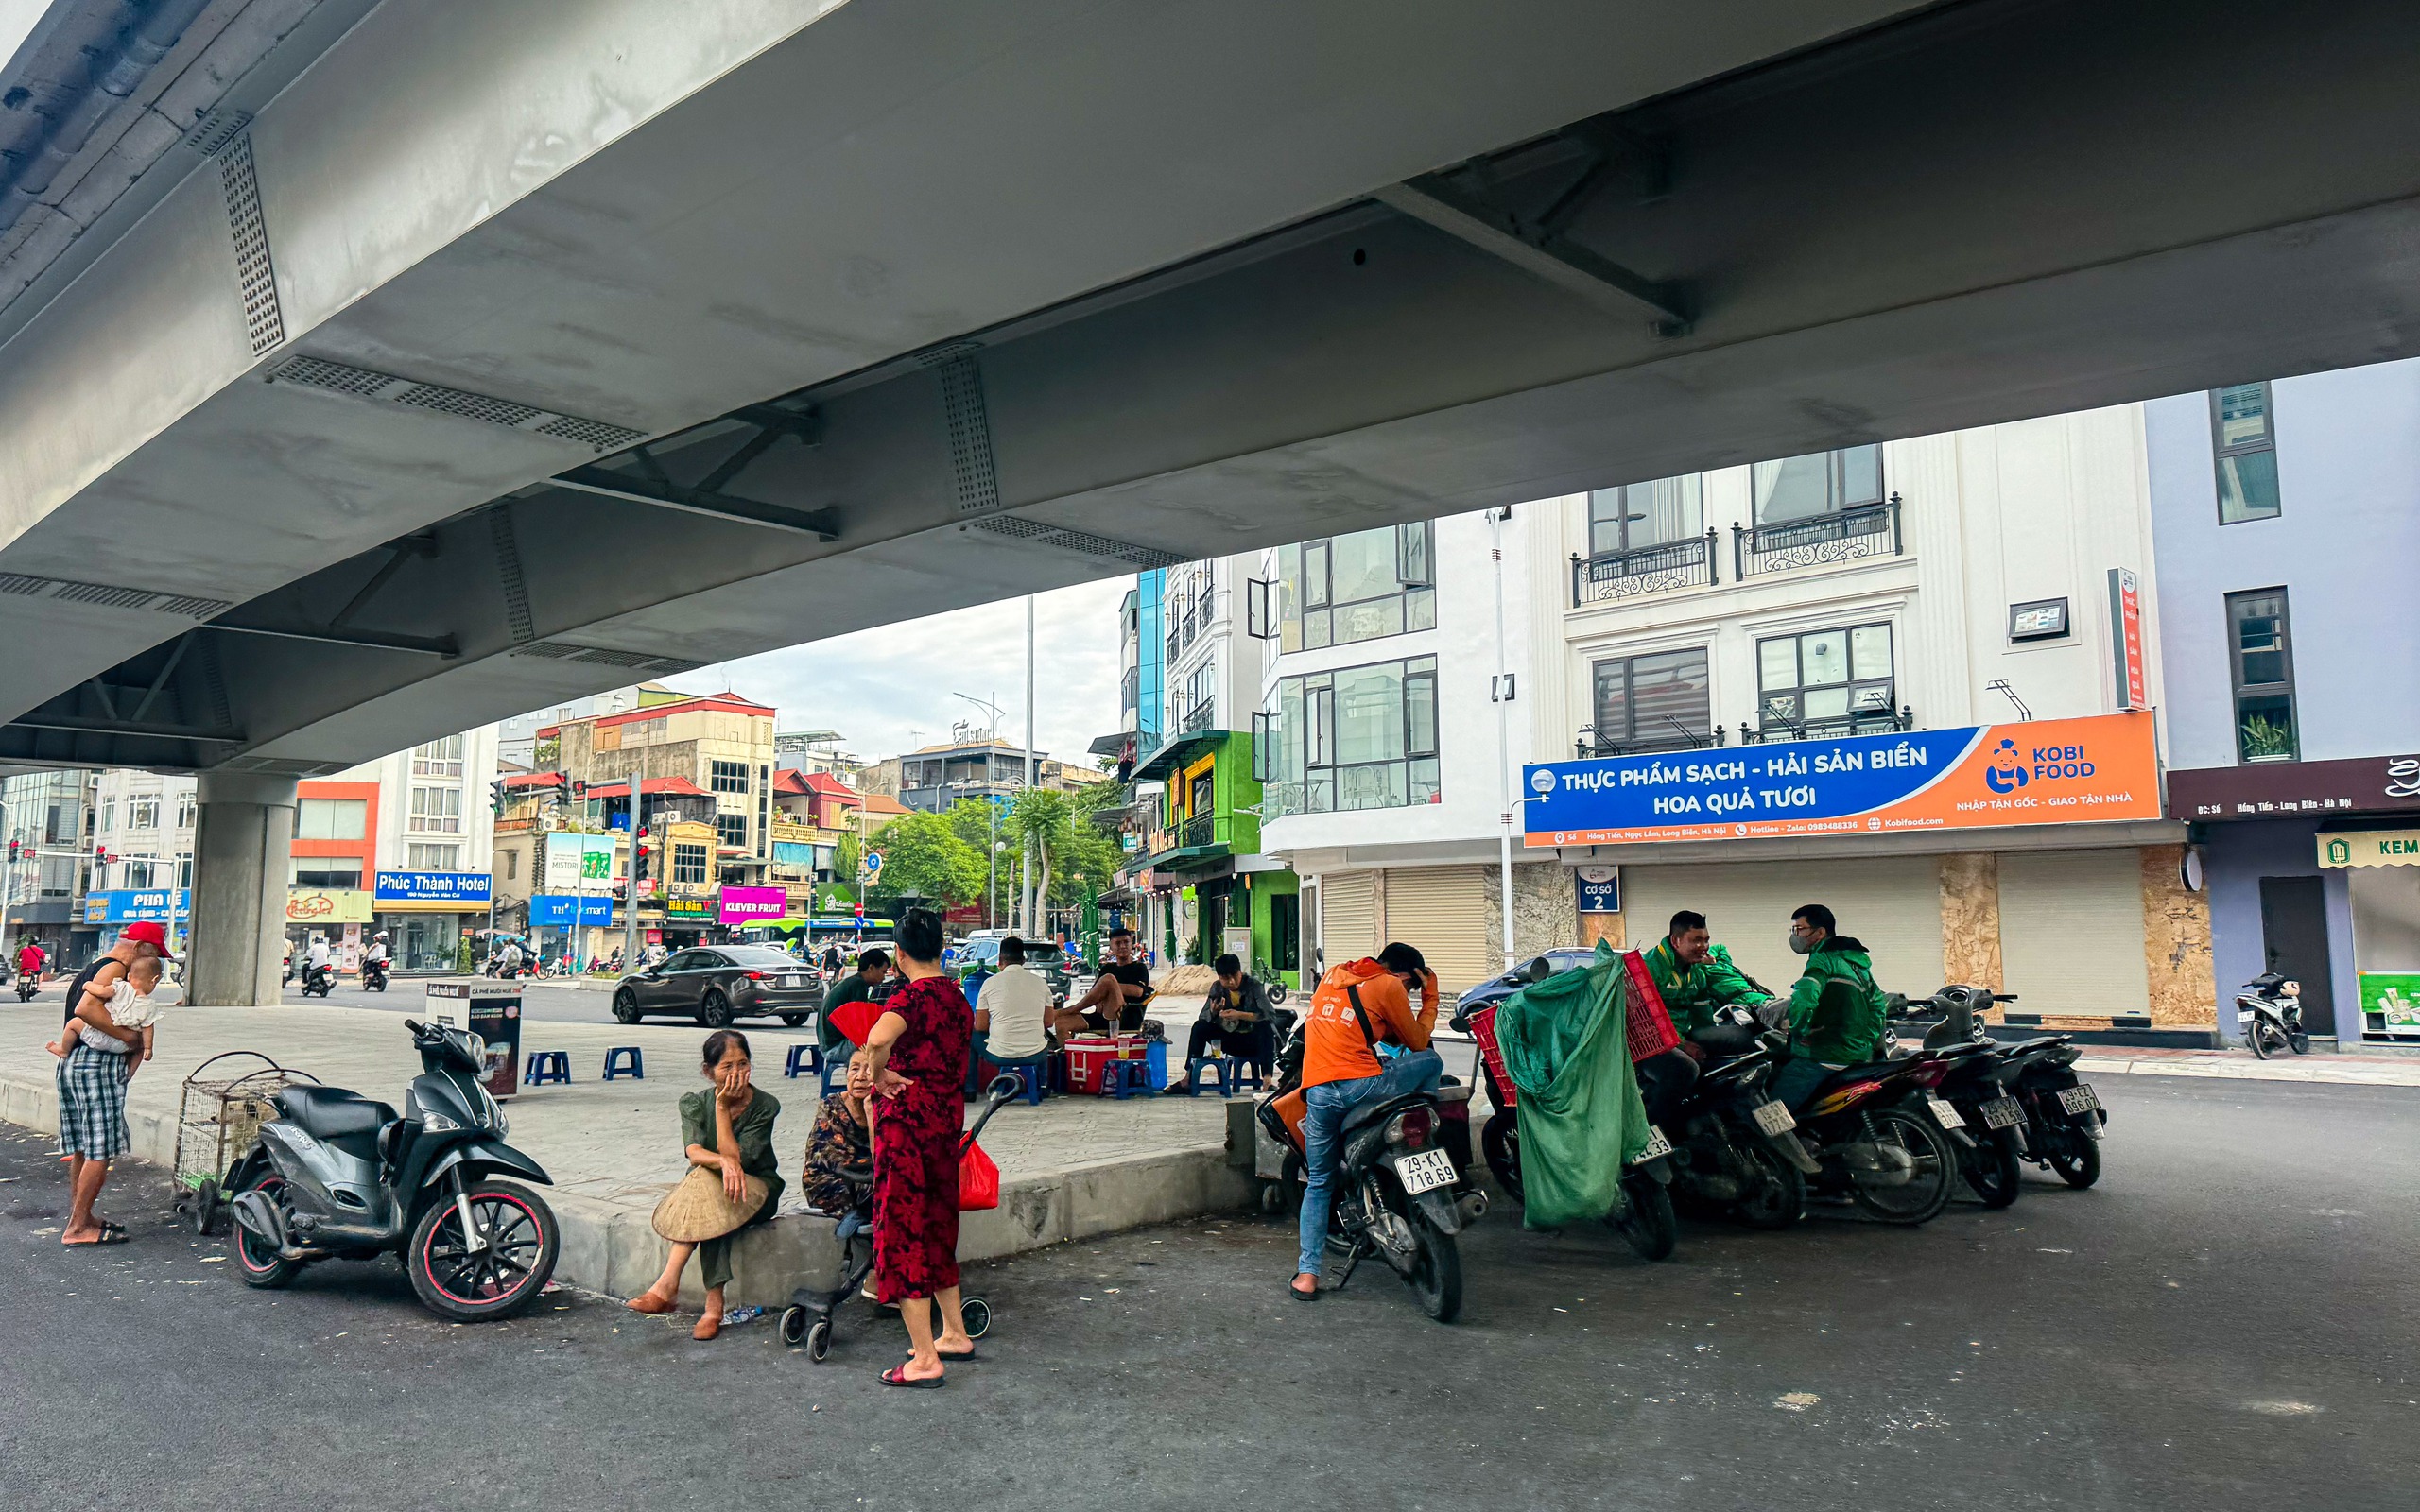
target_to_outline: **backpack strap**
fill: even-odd
[[[1347,986],[1346,995],[1367,1043],[1374,1058],[1378,1040],[1373,1030],[1360,997],[1358,983]]]

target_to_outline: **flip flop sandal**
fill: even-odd
[[[100,1237],[95,1240],[79,1242],[62,1242],[62,1247],[92,1247],[125,1244],[129,1242],[129,1236],[123,1228],[103,1228]]]
[[[946,1364],[959,1364],[977,1362],[983,1358],[977,1351],[971,1349],[961,1353],[954,1353],[947,1351],[936,1350],[938,1357]]]
[[[945,1376],[922,1379],[906,1378],[901,1372],[901,1367],[893,1367],[879,1373],[877,1380],[887,1386],[913,1389],[941,1389],[945,1383]]]
[[[1321,1297],[1322,1290],[1316,1288],[1307,1292],[1293,1286],[1289,1283],[1287,1289],[1293,1299],[1302,1302],[1315,1302]]]

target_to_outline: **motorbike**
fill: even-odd
[[[32,1001],[39,991],[41,979],[39,973],[21,971],[16,974],[16,992],[21,1003]]]
[[[303,996],[319,995],[324,999],[331,995],[337,980],[337,974],[334,964],[306,967],[301,990]]]
[[[1668,1258],[1677,1244],[1678,1230],[1672,1194],[1675,1148],[1651,1108],[1647,1143],[1628,1161],[1618,1184],[1616,1203],[1603,1220],[1643,1259],[1653,1263]],[[1500,1189],[1516,1201],[1524,1200],[1515,1090],[1503,1071],[1492,1025],[1498,1003],[1492,1001],[1458,1012],[1449,1022],[1457,1031],[1471,1034],[1478,1048],[1476,1072],[1494,1110],[1480,1131],[1480,1149],[1490,1172]],[[1519,972],[1528,982],[1541,981],[1553,972],[1551,963],[1540,956]]]
[[[1362,1261],[1375,1254],[1408,1284],[1425,1314],[1441,1324],[1454,1321],[1461,1306],[1462,1276],[1456,1235],[1488,1208],[1485,1194],[1468,1183],[1447,1136],[1447,1103],[1467,1103],[1471,1088],[1459,1085],[1374,1102],[1354,1109],[1339,1132],[1328,1248],[1346,1252],[1346,1263],[1333,1289],[1342,1291]],[[1263,1128],[1288,1151],[1283,1181],[1287,1191],[1298,1191],[1305,1180],[1301,1091],[1291,1087],[1262,1098],[1256,1110]]]
[[[2262,1060],[2283,1049],[2302,1056],[2309,1051],[2309,1037],[2303,1025],[2300,1000],[2301,984],[2272,970],[2253,979],[2234,997],[2244,1045]]]
[[[1692,1031],[1687,1039],[1705,1058],[1696,1081],[1651,1098],[1648,1110],[1673,1142],[1672,1168],[1674,1198],[1688,1208],[1727,1214],[1756,1229],[1780,1229],[1798,1222],[1804,1211],[1807,1180],[1821,1166],[1794,1133],[1796,1119],[1767,1089],[1772,1076],[1787,1056],[1788,1038],[1762,1026],[1746,1007],[1735,1006],[1717,1011],[1713,1022]]]
[[[1945,1054],[1912,1056],[1841,1068],[1820,1084],[1796,1118],[1818,1166],[1812,1184],[1817,1192],[1848,1197],[1859,1210],[1884,1222],[1911,1227],[1930,1220],[1947,1206],[1960,1171],[1959,1147],[1974,1143],[1962,1116],[1936,1092],[1954,1061]]]
[[[561,1229],[549,1205],[522,1182],[552,1185],[544,1168],[505,1142],[510,1122],[482,1083],[485,1042],[465,1030],[405,1021],[424,1070],[409,1088],[403,1112],[347,1090],[313,1085],[292,1085],[273,1094],[276,1116],[260,1125],[258,1145],[231,1171],[226,1189],[236,1226],[238,1274],[253,1288],[282,1289],[312,1262],[400,1252],[415,1294],[433,1314],[458,1323],[495,1319],[518,1314],[542,1293],[556,1265]]]
[[[389,961],[373,957],[365,959],[361,968],[361,985],[364,989],[384,992],[389,985]]]
[[[1979,1045],[1987,1055],[1960,1054],[1938,1090],[1979,1133],[1974,1149],[1961,1151],[1962,1174],[1987,1207],[2003,1208],[2015,1199],[2021,1162],[2029,1161],[2050,1171],[2072,1188],[2088,1188],[2097,1181],[2100,1167],[2099,1143],[2108,1117],[2093,1089],[2071,1070],[2081,1053],[2067,1034],[2039,1036],[2007,1045],[1996,1042],[1976,1017],[1994,1004],[2018,1001],[2014,994],[1994,993],[1985,988],[1945,987],[1928,1002],[1945,1015],[1926,1036],[1927,1052]]]

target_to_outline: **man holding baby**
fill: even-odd
[[[92,1211],[112,1161],[130,1145],[125,1111],[127,1085],[139,1062],[149,1057],[156,1008],[149,1000],[167,956],[164,929],[157,921],[129,924],[114,945],[76,976],[66,994],[67,1021],[54,1051],[61,1056],[56,1075],[60,1108],[60,1150],[67,1162],[72,1188],[71,1213],[61,1243],[73,1246],[125,1243],[127,1230]]]

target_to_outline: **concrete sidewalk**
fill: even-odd
[[[2083,1046],[2084,1054],[2076,1064],[2078,1072],[2105,1074],[2119,1074],[2231,1079],[2402,1087],[2420,1087],[2420,1057],[2369,1054],[2316,1054],[2262,1060],[2242,1050],[2199,1050]]]
[[[511,1143],[543,1164],[557,1183],[549,1196],[564,1230],[558,1277],[567,1283],[615,1296],[633,1296],[655,1280],[667,1251],[648,1222],[655,1204],[683,1173],[677,1100],[704,1085],[698,1057],[706,1032],[692,1026],[624,1026],[529,1021],[523,1049],[567,1051],[573,1083],[522,1091],[507,1103]],[[1210,1095],[1123,1100],[1069,1097],[1002,1108],[981,1141],[1003,1173],[1001,1208],[965,1215],[960,1257],[990,1258],[1133,1227],[1247,1205],[1257,1193],[1249,1172],[1227,1162],[1228,1104]],[[315,1005],[309,1007],[174,1009],[161,1022],[158,1057],[134,1077],[128,1110],[136,1157],[165,1166],[173,1161],[182,1079],[215,1053],[255,1049],[285,1064],[399,1107],[419,1062],[394,1012]],[[782,1077],[787,1047],[812,1034],[748,1026],[761,1084],[784,1105],[774,1146],[789,1188],[782,1216],[744,1236],[735,1251],[733,1302],[782,1303],[798,1284],[830,1285],[838,1259],[831,1221],[800,1207],[797,1174],[819,1094],[812,1076]],[[0,1119],[51,1134],[57,1131],[56,1060],[42,1046],[60,1025],[57,1002],[0,1007]],[[647,1078],[598,1080],[607,1048],[639,1045]]]

